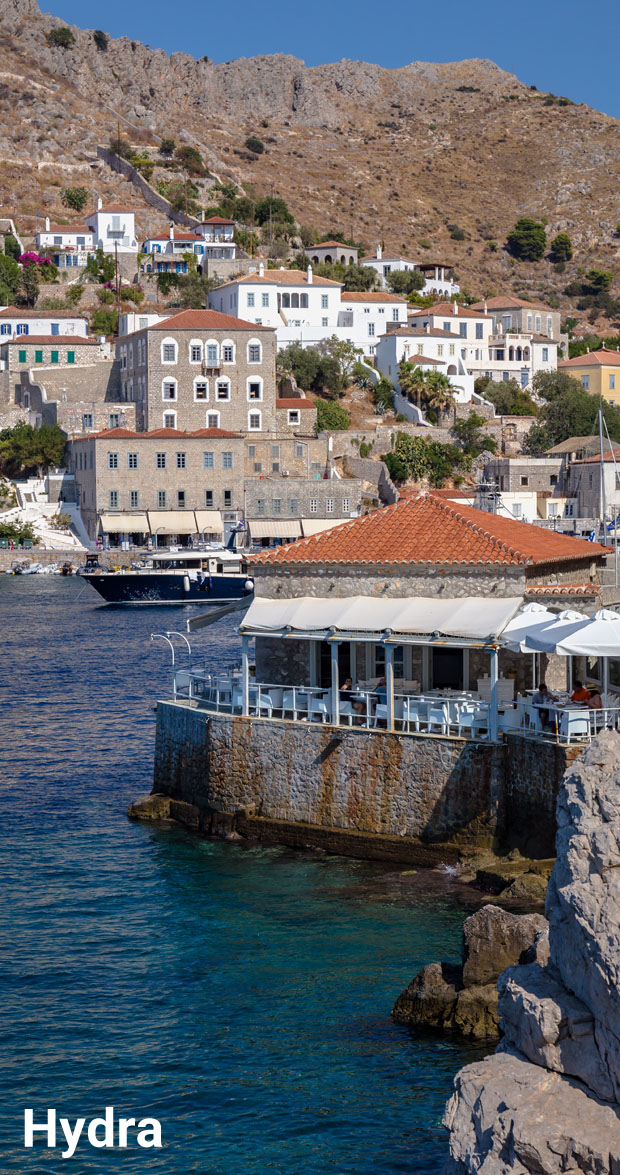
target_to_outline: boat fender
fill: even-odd
[[[247,593],[253,592],[254,588],[254,583],[252,579],[247,579],[244,584],[244,591]]]
[[[183,588],[185,592],[189,592],[190,590],[190,579],[188,575],[183,576]]]

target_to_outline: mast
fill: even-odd
[[[605,478],[603,439],[603,423],[602,400],[599,407],[599,428],[600,450],[600,496],[601,516],[603,532],[603,544],[606,545],[606,541],[607,535],[605,522],[606,518]]]

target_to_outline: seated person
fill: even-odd
[[[587,704],[590,709],[602,709],[602,700],[598,690],[595,686],[590,693]]]
[[[549,724],[549,711],[547,707],[548,703],[557,701],[557,698],[549,693],[548,688],[544,682],[540,682],[537,689],[532,698],[532,705],[538,708],[540,713],[541,726],[544,728]]]
[[[387,685],[385,675],[378,680],[374,693],[375,692],[379,704],[386,705],[387,701]]]
[[[584,702],[588,703],[590,699],[590,692],[580,681],[576,680],[574,684],[573,692],[571,694],[571,702]]]
[[[344,681],[340,691],[340,697],[341,701],[349,701],[354,709],[358,714],[362,714],[364,710],[364,702],[357,695],[353,687],[352,679],[349,677]]]

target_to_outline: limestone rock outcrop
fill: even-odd
[[[510,967],[500,976],[498,1010],[503,1039],[496,1054],[460,1071],[443,1120],[450,1133],[450,1156],[445,1175],[502,1175],[509,1172],[519,1175],[555,1175],[578,1171],[595,1175],[620,1175],[620,734],[605,731],[567,771],[558,799],[557,861],[548,890],[549,952],[524,964]]]
[[[461,966],[445,962],[429,964],[420,971],[397,1000],[392,1015],[397,1022],[419,1027],[456,1031],[467,1038],[490,1039],[499,1036],[497,979],[500,973],[511,964],[546,957],[547,923],[539,914],[517,915],[493,905],[486,905],[464,922]]]

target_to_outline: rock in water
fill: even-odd
[[[529,963],[508,968],[499,979],[499,1020],[505,1036],[496,1054],[459,1072],[444,1120],[450,1134],[450,1156],[445,1175],[509,1175],[557,1175],[581,1171],[587,1175],[620,1175],[620,734],[605,731],[567,771],[558,798],[557,860],[548,890],[549,955],[541,939]]]

